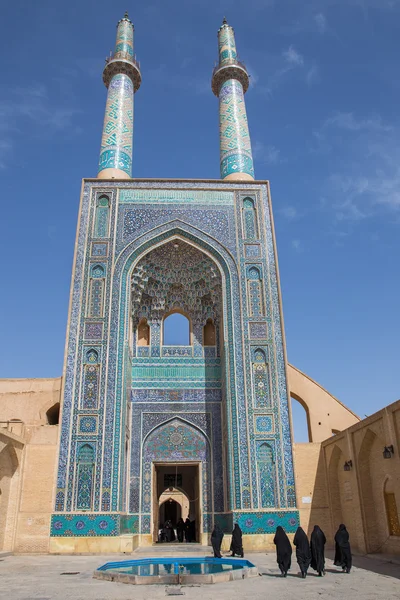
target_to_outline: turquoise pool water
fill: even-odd
[[[143,576],[161,576],[178,574],[185,575],[205,575],[225,572],[240,569],[254,567],[252,563],[243,559],[234,559],[224,558],[220,559],[212,558],[191,558],[146,558],[138,560],[133,560],[107,563],[99,568],[98,571],[105,571],[110,570],[125,574]]]

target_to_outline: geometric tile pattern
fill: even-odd
[[[140,482],[141,468],[148,469],[141,457],[159,453],[165,458],[180,434],[186,439],[194,455],[206,458],[204,489],[208,489],[203,524],[207,529],[217,515],[233,515],[246,533],[267,532],[281,524],[290,532],[298,524],[298,514],[293,510],[295,494],[282,332],[275,256],[267,185],[255,183],[244,188],[244,183],[174,182],[173,190],[168,182],[128,182],[86,181],[84,186],[77,247],[68,335],[63,416],[56,498],[57,524],[51,535],[82,535],[78,531],[92,531],[86,535],[106,535],[90,520],[101,514],[116,519],[113,535],[119,535],[119,512],[126,520],[128,531],[151,531],[151,515],[140,508],[146,492]],[[197,356],[192,345],[190,355],[158,351],[135,357],[128,343],[132,323],[130,294],[133,269],[149,254],[177,237],[200,253],[199,260],[210,259],[208,277],[216,265],[222,291],[217,311],[223,322],[224,353]],[[107,223],[108,252],[100,265],[104,270],[97,281],[103,281],[102,316],[94,322],[87,319],[93,261],[95,237],[95,215],[98,198],[105,193],[109,196]],[[151,208],[158,213],[153,225],[124,237],[124,209],[133,215],[145,205],[127,201],[136,194],[147,193],[158,199]],[[209,189],[212,194],[229,193],[233,198],[233,206],[226,206],[227,229],[222,228],[217,238],[212,231],[205,200]],[[244,233],[244,199],[251,199],[254,224],[250,237],[260,249],[256,264],[246,263],[248,238]],[[145,439],[153,428],[161,428],[175,418],[175,426],[166,426],[162,444],[146,454]],[[260,285],[257,321],[252,320],[246,307],[250,306],[249,283],[255,281]],[[123,431],[127,426],[132,428],[131,473],[126,473]],[[249,461],[249,455],[255,457],[262,441],[271,447],[274,459]],[[78,460],[79,450],[86,441],[94,448],[93,463]],[[163,376],[163,387],[151,389],[149,371],[156,367]],[[91,514],[72,515],[79,488],[82,501]],[[158,291],[153,300],[170,298],[173,282],[167,282],[170,292]],[[118,189],[128,193],[122,207],[117,206]],[[78,465],[91,466],[82,473],[83,488],[77,480]],[[177,446],[169,455],[183,461],[184,451]],[[142,297],[155,286],[152,282],[141,280],[144,285]],[[127,405],[131,399],[132,421],[126,424]],[[194,199],[186,206],[182,205],[185,193]],[[222,492],[225,485],[230,489],[229,503]],[[189,301],[180,291],[176,296],[178,302]],[[210,373],[202,378],[197,374],[199,368]],[[211,441],[201,447],[202,435]],[[81,520],[77,530],[71,517]],[[133,373],[140,375],[141,382],[133,380]],[[263,339],[261,347],[254,344],[257,339]],[[226,411],[222,428],[221,410]],[[171,438],[173,428],[179,435]],[[174,205],[175,187],[178,199]],[[197,202],[194,192],[201,195]],[[211,288],[204,278],[205,288]]]
[[[73,537],[86,536],[90,537],[105,536],[115,536],[128,533],[134,534],[139,532],[139,519],[137,515],[126,515],[100,513],[72,514],[62,514],[52,515],[51,524],[51,537]],[[294,533],[299,525],[299,516],[297,511],[278,511],[257,512],[220,513],[215,516],[213,521],[218,522],[226,533],[230,533],[233,528],[233,523],[238,522],[244,534],[269,533],[274,533],[278,525],[282,526],[287,533]],[[146,519],[148,525],[150,520]]]
[[[248,127],[247,117],[242,83],[234,79],[230,79],[222,84],[219,93],[220,142],[220,170],[222,179],[228,175],[237,172],[246,173],[254,177],[254,171],[249,130]]]
[[[77,536],[114,536],[119,535],[119,515],[101,514],[95,514],[78,515],[74,514],[53,515],[51,522],[51,535],[60,537]]]
[[[256,415],[255,420],[255,432],[258,433],[268,433],[273,432],[274,427],[273,426],[273,416],[271,415]]]
[[[108,168],[113,168],[122,170],[131,176],[132,170],[132,148],[133,126],[133,102],[134,90],[131,78],[127,75],[119,73],[111,79],[108,90],[99,163],[99,172]]]
[[[218,35],[219,53],[219,64],[223,65],[227,63],[231,60],[237,58],[233,29],[229,26],[223,25],[220,30]]]
[[[104,169],[111,168],[119,169],[131,176],[132,170],[133,109],[134,88],[132,80],[128,75],[120,72],[113,76],[109,84],[103,129],[99,162],[99,172]],[[121,58],[131,60],[134,54],[133,49],[133,26],[127,17],[118,22],[116,42],[113,59]]]
[[[250,240],[259,238],[258,237],[256,222],[256,216],[253,202],[250,198],[246,198],[243,202],[243,218],[244,224],[245,238]],[[246,249],[246,254],[248,257],[248,252]],[[250,249],[250,246],[245,247]],[[253,248],[256,246],[252,246]]]
[[[253,371],[253,391],[255,407],[258,408],[263,408],[270,405],[270,393],[269,384],[268,365],[266,361],[265,351],[261,349],[258,349],[253,352],[253,361],[252,365]]]
[[[258,469],[260,498],[261,499],[260,504],[262,508],[273,508],[276,504],[276,496],[275,492],[276,488],[276,470],[274,462],[273,450],[268,442],[262,442],[258,444],[257,451],[257,465]]]
[[[103,194],[98,200],[96,210],[95,227],[94,236],[97,238],[108,237],[109,219],[109,212],[110,214],[109,205],[109,198]],[[97,244],[97,248],[101,247],[100,244]]]
[[[242,83],[236,79],[229,79],[223,82],[219,89],[220,144],[220,170],[222,179],[233,173],[246,173],[254,177],[254,171],[249,131]],[[218,33],[219,57],[219,67],[228,66],[233,63],[237,64],[237,54],[233,29],[224,22]]]
[[[94,416],[81,416],[80,418],[79,425],[79,429],[80,433],[95,433],[97,428],[97,418]]]
[[[249,333],[250,339],[266,339],[268,336],[268,330],[267,323],[261,322],[250,322],[249,325]]]
[[[254,245],[248,244],[245,246],[245,250],[246,258],[251,258],[253,257],[258,258],[260,255],[260,246],[258,245]]]

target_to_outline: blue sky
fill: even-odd
[[[8,4],[0,23],[3,63],[0,102],[0,170],[2,197],[1,237],[2,291],[0,298],[0,377],[49,377],[61,375],[74,242],[81,178],[96,176],[106,91],[100,78],[105,58],[114,44],[116,23],[127,8],[134,22],[136,51],[141,64],[143,83],[135,98],[134,177],[219,178],[218,102],[210,90],[210,77],[217,55],[216,33],[224,14],[235,29],[238,52],[251,74],[252,85],[246,97],[257,179],[271,180],[289,361],[314,378],[362,417],[399,398],[399,270],[400,182],[399,111],[400,81],[398,75],[400,0],[245,0],[189,0],[131,2],[28,0]],[[305,429],[296,410],[296,439],[304,439]]]

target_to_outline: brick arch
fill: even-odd
[[[341,494],[339,473],[339,469],[343,468],[345,460],[342,450],[338,445],[335,445],[330,458],[328,468],[328,477],[330,496],[331,512],[333,528],[335,532],[338,525],[343,522],[343,513],[341,501]]]
[[[290,396],[299,402],[306,411],[309,436],[309,442],[321,442],[331,437],[333,432],[338,433],[360,421],[359,417],[344,405],[318,383],[292,365],[288,364],[287,371]]]
[[[378,538],[378,525],[377,508],[373,492],[374,487],[371,472],[371,456],[375,451],[377,452],[382,449],[384,445],[375,432],[368,428],[363,438],[358,454],[358,463],[359,477],[361,492],[361,505],[364,517],[364,524],[365,528],[367,552],[372,552],[376,551],[379,545]]]
[[[17,504],[19,469],[19,461],[15,449],[11,443],[0,443],[0,550],[12,550],[12,537],[15,515],[13,509]]]

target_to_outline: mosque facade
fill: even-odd
[[[138,535],[139,544],[156,542],[160,525],[160,498],[167,490],[186,496],[189,505],[188,516],[195,524],[197,541],[206,541],[216,521],[228,530],[238,521],[245,534],[263,536],[273,533],[278,524],[293,532],[300,522],[296,505],[283,328],[269,185],[255,179],[244,97],[250,81],[244,64],[238,62],[233,29],[225,21],[218,31],[219,62],[212,76],[212,90],[219,100],[221,181],[185,180],[132,180],[133,99],[142,82],[133,47],[133,26],[127,15],[118,24],[115,51],[106,64],[102,78],[108,90],[97,179],[83,182],[72,284],[64,378],[62,419],[56,495],[50,532],[57,546],[63,537],[90,536],[116,536],[128,531]],[[169,345],[163,323],[174,312],[185,316],[189,327],[187,345]],[[172,499],[166,509],[174,521],[183,508]]]
[[[134,27],[127,14],[118,22],[115,52],[107,59],[103,74],[107,97],[97,178],[83,180],[74,257],[63,375],[58,379],[0,380],[0,550],[43,553],[126,552],[157,542],[163,521],[189,518],[196,543],[207,544],[215,522],[228,534],[237,522],[243,530],[245,551],[270,548],[276,527],[281,524],[290,536],[300,523],[306,531],[318,521],[331,541],[338,524],[346,516],[359,551],[400,551],[399,486],[400,402],[363,422],[312,379],[287,363],[277,260],[269,182],[256,180],[244,97],[250,81],[246,68],[238,59],[233,28],[224,20],[218,32],[219,61],[213,72],[211,88],[219,103],[221,180],[132,179],[134,96],[141,86],[141,71],[134,52]],[[291,396],[306,409],[310,444],[293,444],[289,400]],[[186,326],[186,345],[176,345],[166,324],[179,317]]]

